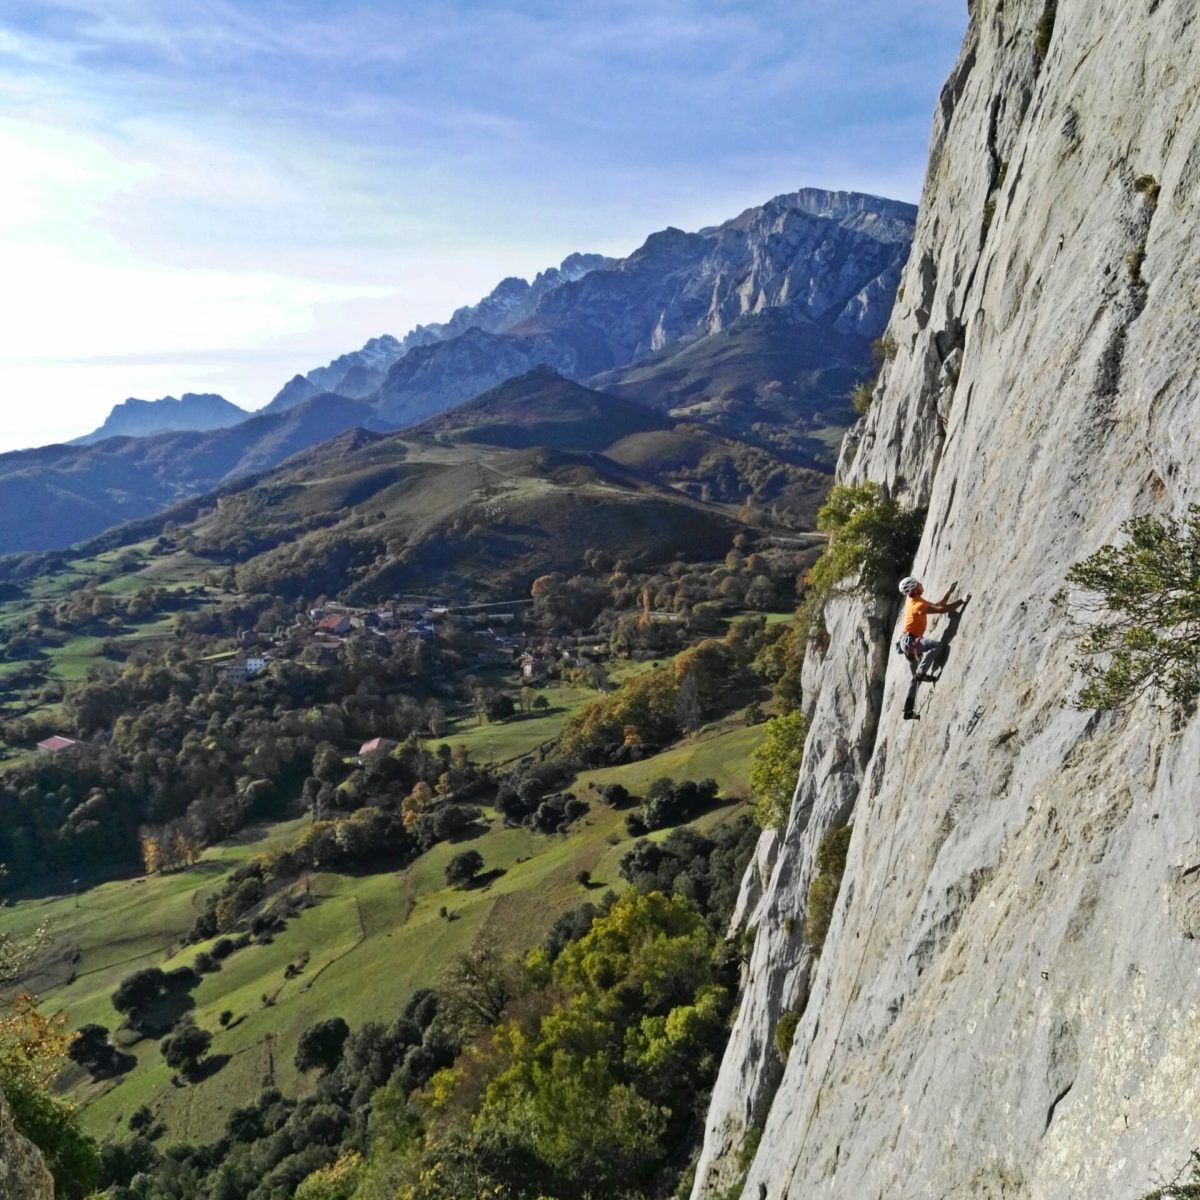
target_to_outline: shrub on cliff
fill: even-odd
[[[1075,703],[1080,708],[1120,709],[1147,693],[1156,692],[1169,703],[1190,712],[1200,697],[1200,504],[1191,505],[1184,519],[1141,517],[1125,522],[1121,528],[1127,540],[1119,546],[1107,544],[1069,570],[1066,579],[1083,594],[1071,602],[1072,613],[1083,628],[1080,643],[1081,654],[1076,664],[1086,681]],[[1066,592],[1059,592],[1056,601],[1066,603]]]
[[[858,484],[835,484],[817,519],[818,528],[829,535],[828,547],[809,572],[805,608],[811,633],[819,627],[824,604],[837,589],[871,592],[887,592],[910,566],[919,544],[925,520],[924,508],[907,508],[885,495],[879,485],[869,480]]]
[[[801,712],[795,711],[773,718],[766,723],[764,739],[751,754],[749,778],[754,801],[754,819],[762,828],[771,828],[787,823],[803,753],[807,724]]]
[[[72,1036],[65,1032],[66,1016],[50,1017],[39,1013],[33,997],[20,995],[11,1002],[0,1017],[0,1090],[8,1102],[17,1131],[40,1150],[55,1181],[55,1194],[63,1200],[80,1200],[91,1192],[99,1171],[99,1156],[96,1142],[84,1133],[73,1105],[52,1094],[51,1085],[63,1065]]]
[[[818,872],[809,888],[805,937],[815,955],[819,956],[828,933],[845,868],[847,854],[853,827],[848,825],[829,831],[819,844],[816,857]]]

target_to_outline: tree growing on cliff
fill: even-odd
[[[805,932],[805,938],[816,957],[820,955],[828,933],[845,869],[847,855],[852,833],[852,826],[848,825],[830,830],[819,844],[816,856],[817,873],[809,888]]]
[[[1191,712],[1200,697],[1200,504],[1192,504],[1183,519],[1144,516],[1127,521],[1120,527],[1126,539],[1121,545],[1107,544],[1069,570],[1066,579],[1081,593],[1069,600],[1063,591],[1055,599],[1066,606],[1081,629],[1080,655],[1075,664],[1086,682],[1075,702],[1080,709],[1119,709],[1154,691],[1172,705]]]
[[[751,755],[749,778],[754,801],[754,818],[762,828],[771,828],[784,824],[788,817],[803,754],[807,723],[798,709],[784,715],[773,718],[766,723],[764,738]]]
[[[877,482],[866,481],[856,484],[836,484],[817,516],[818,528],[830,537],[826,549],[808,573],[803,603],[797,617],[807,637],[821,639],[825,637],[824,608],[834,592],[889,593],[897,580],[909,569],[921,539],[926,513],[925,508],[907,508],[886,494]]]
[[[74,1106],[53,1095],[49,1087],[61,1068],[73,1035],[66,1032],[66,1015],[47,1017],[38,1011],[33,996],[18,995],[0,1017],[0,1090],[8,1101],[17,1131],[41,1150],[55,1181],[55,1194],[63,1200],[80,1200],[90,1193],[99,1173],[98,1145],[82,1131]]]

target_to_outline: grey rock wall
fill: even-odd
[[[54,1188],[52,1179],[38,1150],[19,1134],[14,1127],[10,1110],[4,1096],[0,1092],[0,1200],[53,1200]]]
[[[715,1097],[694,1196],[714,1196],[740,1177],[735,1156],[748,1125],[766,1121],[742,1194],[750,1198],[1137,1197],[1176,1172],[1200,1141],[1200,883],[1200,720],[1178,720],[1146,698],[1124,715],[1077,712],[1068,703],[1078,686],[1068,623],[1050,601],[1070,564],[1117,536],[1121,521],[1140,513],[1178,514],[1200,497],[1200,409],[1196,363],[1200,329],[1200,8],[1195,0],[1060,0],[1044,63],[1035,46],[1041,0],[977,0],[962,52],[939,103],[917,233],[888,333],[897,343],[871,411],[843,452],[843,476],[880,481],[930,513],[915,568],[936,593],[957,577],[973,592],[942,682],[924,697],[921,723],[900,721],[905,664],[887,655],[895,609],[874,627],[855,600],[835,608],[829,650],[811,682],[818,692],[798,801],[761,902],[748,984]],[[814,969],[781,933],[801,924],[818,820],[830,825],[850,810],[855,824],[845,879],[825,951]],[[772,1024],[809,997],[785,1070],[769,1064]],[[869,701],[876,662],[884,677],[879,723]],[[831,770],[838,738],[847,745],[845,771]]]

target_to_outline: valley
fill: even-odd
[[[112,1200],[325,1200],[323,1172],[419,1171],[442,1119],[429,1110],[405,1149],[374,1154],[366,1123],[421,1109],[429,1088],[446,1088],[521,1006],[552,1007],[579,985],[557,974],[590,938],[624,940],[634,919],[644,956],[683,954],[657,1001],[601,1003],[596,1019],[629,1058],[606,1084],[662,1126],[658,1149],[624,1168],[628,1130],[584,1171],[601,1189],[631,1168],[668,1185],[697,1145],[700,1117],[664,1092],[666,1064],[638,1057],[633,1030],[670,1019],[698,1041],[684,1071],[701,1097],[712,1083],[740,956],[720,942],[762,815],[783,802],[803,734],[794,717],[808,619],[792,615],[826,536],[815,531],[855,386],[866,380],[911,231],[911,209],[869,197],[803,191],[696,234],[665,230],[624,261],[577,255],[529,285],[508,279],[482,302],[400,340],[386,336],[290,382],[262,412],[242,419],[216,395],[118,406],[107,425],[79,443],[0,456],[0,491],[10,495],[0,561],[0,881],[9,902],[0,908],[0,985],[21,1013],[26,990],[63,1029],[68,1059],[49,1080],[70,1136],[49,1161],[65,1200],[98,1183]],[[565,1161],[550,1148],[515,1151],[493,1168],[505,1175],[532,1152],[555,1189],[575,1188],[583,1142]],[[305,1048],[333,1036],[339,1049],[317,1074]]]

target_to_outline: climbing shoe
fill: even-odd
[[[918,682],[935,683],[939,677],[929,673],[918,673],[914,676]]]
[[[920,715],[912,711],[904,711],[903,716],[903,720],[920,720]]]

